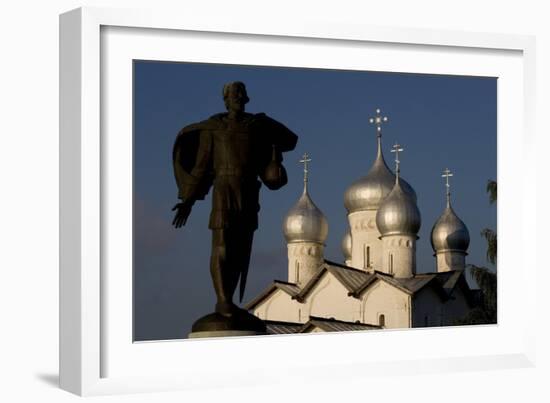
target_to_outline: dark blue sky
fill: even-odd
[[[343,200],[345,189],[356,179],[366,174],[375,156],[376,134],[368,120],[378,106],[391,121],[383,128],[383,147],[386,160],[393,169],[393,155],[388,151],[396,140],[406,149],[400,156],[402,176],[415,188],[422,217],[422,224],[417,245],[418,272],[435,271],[435,262],[429,239],[431,227],[444,208],[444,183],[440,172],[448,166],[454,173],[451,189],[454,209],[470,229],[471,242],[467,262],[486,266],[484,241],[479,235],[482,227],[496,228],[496,207],[489,205],[485,187],[488,179],[496,179],[496,101],[497,79],[490,78],[267,67],[259,67],[136,61],[134,67],[134,312],[136,340],[185,338],[194,320],[212,311],[215,300],[209,273],[210,233],[207,227],[211,200],[197,202],[185,227],[178,230],[171,227],[172,207],[178,200],[171,162],[172,145],[179,128],[225,110],[221,94],[224,82],[245,81],[250,100],[246,110],[253,113],[264,112],[284,124],[300,136],[296,149],[284,156],[289,179],[287,187],[275,192],[263,187],[261,193],[260,227],[255,236],[248,283],[244,301],[251,299],[274,279],[287,280],[286,247],[281,229],[283,217],[299,197],[302,189],[302,166],[297,162],[305,151],[310,155],[310,195],[328,218],[329,228],[325,258],[339,262],[343,260],[339,244],[348,226]]]

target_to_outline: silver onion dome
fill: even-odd
[[[469,246],[470,240],[469,231],[464,223],[456,214],[448,201],[445,209],[434,225],[431,232],[431,242],[434,252],[453,251],[459,251],[466,252]]]
[[[328,222],[321,210],[313,202],[308,192],[308,163],[310,160],[306,152],[300,162],[304,163],[304,189],[302,195],[294,206],[290,209],[285,218],[283,224],[283,232],[286,239],[287,243],[300,242],[315,242],[324,244],[328,234]]]
[[[311,199],[306,186],[303,193],[296,204],[289,211],[284,219],[283,230],[287,243],[298,242],[315,242],[323,244],[327,238],[328,232],[328,223],[324,215]]]
[[[381,147],[381,138],[378,136],[377,155],[375,160],[367,175],[357,180],[346,190],[344,198],[344,204],[349,214],[350,213],[367,210],[377,210],[383,201],[392,190],[396,180],[395,175],[388,167],[384,159]],[[416,202],[416,194],[413,188],[404,180],[400,179],[402,190],[411,195]]]
[[[342,248],[342,252],[346,261],[351,260],[352,256],[352,240],[350,231],[348,230],[342,240],[341,246]]]
[[[385,198],[376,214],[376,222],[378,229],[382,236],[391,235],[416,235],[420,229],[421,223],[421,219],[420,212],[417,206],[415,198],[409,193],[404,190],[401,179],[397,179],[393,188],[389,195]]]

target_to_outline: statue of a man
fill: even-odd
[[[227,112],[214,115],[204,121],[184,127],[179,133],[174,144],[173,155],[174,171],[181,201],[173,208],[176,212],[173,224],[177,229],[185,224],[195,201],[204,198],[213,186],[212,205],[209,227],[212,231],[212,244],[210,270],[217,299],[215,314],[219,323],[220,315],[226,318],[248,314],[233,303],[233,296],[240,279],[240,300],[245,288],[254,231],[258,228],[259,192],[261,183],[258,178],[270,189],[278,189],[286,184],[287,178],[282,162],[282,152],[293,150],[297,141],[297,136],[282,124],[261,113],[253,114],[245,113],[245,105],[249,100],[245,86],[242,82],[230,82],[223,87],[223,97]],[[199,326],[196,321],[193,331]]]

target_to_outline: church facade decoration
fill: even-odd
[[[332,262],[324,258],[324,243],[328,235],[328,221],[310,197],[308,189],[308,165],[311,160],[306,153],[300,161],[304,166],[304,190],[297,203],[289,211],[283,222],[283,232],[287,243],[288,257],[288,277],[286,281],[275,280],[244,307],[265,322],[269,333],[276,334],[423,327],[453,325],[456,320],[464,317],[475,304],[472,291],[465,279],[465,259],[470,240],[467,227],[456,214],[451,206],[449,178],[453,175],[447,168],[443,173],[446,190],[446,208],[433,226],[430,239],[436,260],[437,272],[418,272],[416,265],[416,244],[421,223],[421,216],[417,204],[417,196],[411,185],[401,177],[400,154],[405,149],[396,143],[391,150],[395,155],[395,171],[391,171],[385,162],[382,150],[382,125],[389,120],[377,111],[370,121],[376,127],[377,151],[374,162],[367,174],[352,183],[345,193],[344,202],[348,215],[349,229],[342,241],[343,263]]]

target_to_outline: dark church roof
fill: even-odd
[[[305,333],[314,328],[317,327],[326,332],[341,331],[373,330],[380,329],[382,328],[377,325],[366,324],[357,322],[349,322],[345,321],[337,320],[333,318],[326,318],[314,317],[312,316],[308,322],[301,328],[301,333]]]
[[[357,298],[361,298],[362,293],[379,281],[383,281],[399,289],[408,294],[413,295],[426,287],[430,287],[444,300],[450,299],[457,286],[461,286],[468,301],[472,306],[475,304],[474,297],[465,279],[463,270],[455,270],[443,272],[419,273],[409,278],[397,278],[389,274],[377,271],[368,272],[326,260],[320,269],[301,289],[297,284],[276,280],[255,298],[245,305],[245,309],[251,309],[278,289],[282,290],[292,298],[302,302],[325,274],[330,273],[347,289],[348,295]]]
[[[274,280],[270,285],[263,290],[260,294],[250,301],[244,305],[245,309],[249,310],[251,309],[270,295],[277,290],[281,290],[286,293],[292,297],[296,296],[300,291],[300,287],[296,284],[278,280]]]
[[[314,275],[297,295],[292,298],[299,300],[303,300],[327,271],[328,272],[334,275],[347,290],[351,293],[367,281],[369,274],[364,271],[343,265],[325,260],[319,271]]]
[[[264,320],[266,325],[268,334],[286,334],[307,333],[315,328],[319,328],[325,332],[346,331],[369,330],[381,329],[380,326],[354,322],[349,322],[333,319],[335,318],[324,318],[311,316],[308,322],[304,324],[291,322]]]
[[[369,287],[377,282],[377,280],[385,282],[411,295],[413,295],[428,286],[433,288],[443,300],[448,299],[459,284],[464,290],[468,299],[470,291],[463,274],[464,270],[453,270],[444,272],[419,273],[409,278],[398,278],[386,273],[376,271],[370,272],[365,272],[365,281],[358,287],[350,291],[350,295],[359,298]]]
[[[287,334],[300,333],[300,329],[305,325],[301,323],[278,321],[264,320],[267,330],[267,334]]]

